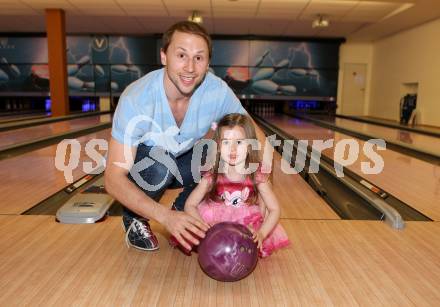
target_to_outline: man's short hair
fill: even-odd
[[[177,23],[176,23],[169,28],[163,35],[162,40],[162,49],[166,54],[168,47],[171,42],[173,34],[177,31],[181,32],[186,33],[197,35],[203,38],[208,45],[209,55],[209,59],[211,59],[212,51],[212,42],[210,37],[206,29],[197,23],[190,21],[182,21]]]

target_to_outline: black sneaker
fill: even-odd
[[[159,246],[157,238],[151,230],[149,223],[144,219],[138,218],[134,218],[123,216],[122,219],[123,225],[126,232],[125,240],[128,246],[132,246],[138,249],[149,251],[158,250]]]

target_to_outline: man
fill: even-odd
[[[229,113],[247,113],[231,90],[220,78],[208,72],[212,49],[210,38],[205,29],[193,22],[185,21],[174,25],[163,35],[163,46],[160,53],[164,68],[151,72],[128,86],[121,96],[115,113],[105,176],[105,184],[107,191],[124,205],[123,222],[126,232],[126,241],[130,245],[143,250],[154,250],[158,248],[158,242],[148,223],[148,219],[154,219],[160,223],[186,248],[190,248],[186,240],[196,245],[200,242],[193,234],[202,238],[209,226],[183,212],[184,203],[195,185],[191,172],[192,145],[207,133],[212,123]],[[183,191],[175,201],[171,210],[157,203],[167,187],[183,187]]]

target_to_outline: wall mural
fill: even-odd
[[[335,97],[337,89],[339,42],[330,41],[316,42],[278,41],[235,39],[221,40],[213,40],[213,56],[210,67],[211,72],[222,78],[240,96],[250,98],[262,96],[268,98],[276,96],[301,97]],[[151,71],[160,67],[159,55],[161,40],[151,37],[109,36],[105,35],[93,36],[67,36],[66,46],[69,95],[119,95],[127,85]],[[47,93],[49,89],[49,75],[47,63],[47,41],[45,37],[2,37],[0,41],[0,94],[17,95],[21,92],[38,93]]]

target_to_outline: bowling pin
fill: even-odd
[[[103,77],[105,74],[104,69],[99,65],[95,65],[94,69],[96,77],[101,78],[99,77]]]
[[[126,73],[128,71],[128,67],[125,65],[112,65],[111,67],[111,71],[117,73]]]
[[[76,74],[79,70],[79,68],[77,64],[71,64],[73,65],[68,65],[67,70],[67,72],[68,76],[72,76]]]
[[[261,92],[269,94],[276,94],[277,91],[279,86],[277,84],[270,80],[260,80],[252,83],[251,88],[257,91],[257,92]]]
[[[20,74],[21,74],[19,69],[16,65],[12,64],[9,66],[10,72],[13,76],[14,77],[16,78],[20,76]]]
[[[320,84],[320,75],[318,71],[314,70],[310,70],[308,74],[312,82],[314,82],[319,88]]]
[[[86,89],[94,89],[95,87],[95,82],[91,81],[92,82],[84,82],[84,84],[83,88]]]
[[[75,77],[68,76],[68,84],[69,88],[79,90],[83,87],[84,81],[81,80]]]
[[[73,77],[69,76],[68,79],[68,85],[70,89],[78,90],[91,89],[95,87],[95,83],[93,82],[85,82],[81,80],[76,77]]]
[[[257,60],[255,66],[259,66],[262,65],[262,64],[267,56],[271,52],[268,48],[263,55],[259,58]]]
[[[287,67],[289,63],[289,60],[288,59],[284,59],[282,60],[277,64],[274,66],[277,68]]]
[[[20,76],[20,71],[17,66],[13,64],[9,64],[9,63],[6,58],[2,57],[0,57],[0,63],[4,64],[7,66],[2,69],[7,69],[7,71],[2,70],[4,71],[2,72],[6,74],[7,76],[8,74],[14,78],[16,78]],[[4,81],[6,80],[2,80],[0,77],[0,81]],[[9,81],[9,77],[8,75],[8,79]]]
[[[315,70],[310,70],[308,73],[308,75],[316,78],[319,78],[319,72]]]
[[[68,65],[68,67],[67,71],[69,76],[71,76],[76,75],[83,66],[90,62],[90,57],[86,55],[87,56],[84,56],[79,60],[75,63],[77,64]]]
[[[5,82],[9,81],[9,77],[1,68],[0,70],[0,82]]]
[[[128,67],[127,65],[127,71],[130,72],[137,72],[137,73],[139,72],[139,68],[137,66],[133,65],[129,65]]]
[[[118,83],[117,83],[113,81],[110,83],[111,89],[113,91],[118,91],[119,87]]]
[[[252,78],[252,81],[257,81],[265,79],[270,79],[274,73],[276,69],[272,68],[260,68]]]
[[[76,64],[81,65],[79,66],[83,66],[89,63],[90,61],[90,57],[87,55],[84,56],[77,61]]]
[[[284,94],[289,95],[295,95],[297,90],[295,86],[291,85],[281,85],[280,87],[279,85],[279,90]]]
[[[302,77],[306,75],[307,73],[308,72],[304,69],[298,68],[294,68],[296,69],[290,69],[289,68],[288,73],[291,75],[295,77]]]

